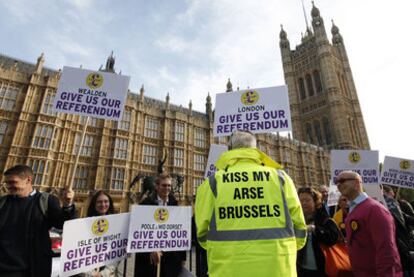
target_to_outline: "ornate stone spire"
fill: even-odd
[[[170,99],[169,92],[167,92],[166,99],[166,105],[165,103],[166,109],[169,109],[170,103]]]
[[[37,61],[36,68],[35,67],[36,74],[41,74],[41,73],[45,59],[44,61],[44,53],[40,53],[42,54],[38,57]]]
[[[339,29],[335,24],[333,20],[332,21],[332,26],[331,30],[332,36],[332,43],[335,44],[341,44],[343,41],[343,39],[339,31]]]
[[[280,41],[279,46],[280,44],[280,48],[285,49],[285,48],[290,49],[290,43],[287,37],[287,34],[283,28],[283,26],[282,24],[280,25],[281,29],[279,35]]]
[[[208,93],[208,94],[206,98],[206,113],[210,121],[211,119],[212,121],[212,107],[211,98],[209,92]]]
[[[189,105],[189,114],[192,115],[192,106],[193,108],[192,100],[190,100]]]
[[[140,98],[143,103],[144,100],[144,92],[145,92],[144,88],[144,84],[143,83],[140,89]]]
[[[315,6],[314,1],[312,1],[312,7],[311,14],[313,18],[318,17],[320,17],[320,13],[319,9]]]
[[[230,80],[230,78],[228,78],[228,81],[226,87],[226,92],[230,92],[233,91],[232,84]]]
[[[108,72],[115,73],[115,69],[114,67],[115,61],[115,57],[113,55],[113,51],[112,51],[110,56],[109,56],[107,60],[105,69],[104,71]]]

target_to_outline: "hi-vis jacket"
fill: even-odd
[[[281,166],[256,148],[243,148],[228,151],[222,154],[216,164],[218,170],[215,175],[205,180],[202,185],[198,188],[195,207],[195,217],[197,228],[197,236],[201,246],[207,250],[208,262],[208,272],[210,277],[251,276],[296,276],[296,252],[306,244],[306,225],[295,187],[290,177],[282,170]]]

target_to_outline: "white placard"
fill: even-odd
[[[172,251],[188,250],[191,249],[191,206],[180,207],[176,206],[156,206],[134,205],[131,211],[131,220],[129,229],[128,252],[133,253],[137,252]]]
[[[129,213],[85,218],[66,221],[63,230],[63,242],[61,250],[60,276],[70,276],[91,270],[95,268],[116,262],[126,257],[127,251],[126,251],[128,235],[128,230],[130,215]]]
[[[122,116],[128,89],[130,77],[116,74],[98,71],[94,71],[64,66],[53,105],[55,111],[64,113],[82,115],[112,120],[121,120]]]
[[[383,205],[386,207],[387,207],[385,200],[379,185],[377,184],[371,184],[369,185],[364,185],[365,192],[372,198],[378,201]]]
[[[382,184],[386,184],[400,187],[414,189],[414,161],[412,160],[405,159],[387,156],[385,156],[383,168],[380,179]]]
[[[341,194],[338,189],[337,186],[330,183],[329,188],[328,186],[329,190],[328,194],[327,205],[328,207],[335,206],[338,204],[339,199],[341,195]]]
[[[211,144],[210,147],[209,154],[208,158],[207,165],[205,172],[204,178],[207,178],[215,173],[217,170],[215,166],[215,164],[218,159],[223,152],[227,151],[228,147],[225,145]]]
[[[228,136],[235,130],[248,130],[253,133],[264,133],[286,131],[291,130],[291,120],[288,94],[286,85],[277,87],[261,88],[217,94],[216,99],[214,126],[214,136]]]
[[[379,155],[378,151],[360,150],[331,150],[331,181],[334,185],[338,175],[343,171],[348,170],[356,172],[361,176],[364,185],[374,184],[378,184],[379,178]]]

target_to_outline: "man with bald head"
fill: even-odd
[[[337,176],[336,183],[341,194],[349,200],[349,214],[346,219],[346,230],[350,259],[355,276],[403,276],[398,252],[395,239],[395,226],[391,215],[388,210],[377,201],[370,198],[367,194],[363,192],[361,176],[357,173],[350,171],[343,171]]]

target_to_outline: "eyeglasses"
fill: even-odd
[[[335,183],[336,185],[341,184],[342,184],[347,181],[352,180],[356,180],[356,178],[343,178],[341,179],[337,179]]]

